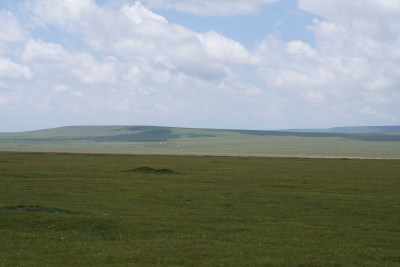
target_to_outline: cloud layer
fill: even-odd
[[[392,0],[376,1],[298,0],[298,8],[315,15],[313,23],[307,26],[316,39],[311,45],[300,40],[283,41],[277,33],[267,33],[265,38],[256,42],[253,49],[247,49],[240,43],[214,31],[200,33],[170,22],[149,8],[170,8],[198,15],[218,15],[251,14],[260,11],[261,6],[275,1],[266,0],[242,1],[174,1],[153,0],[122,4],[115,8],[98,4],[93,0],[35,0],[23,2],[18,11],[0,10],[0,120],[11,130],[47,127],[71,124],[147,124],[200,127],[270,129],[276,128],[319,127],[343,125],[384,124],[400,124],[400,20],[396,14],[400,14],[400,4]]]
[[[225,15],[251,14],[260,12],[261,6],[267,4],[280,1],[278,0],[248,0],[244,1],[240,0],[194,0],[190,1],[180,0],[147,0],[146,2],[150,8],[161,8],[172,9],[176,10],[180,12],[184,12],[196,15],[210,16]]]

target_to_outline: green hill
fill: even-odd
[[[329,129],[325,131],[309,131],[305,130],[289,131],[234,130],[230,129],[203,129],[149,126],[71,126],[34,131],[14,133],[0,133],[0,150],[60,151],[102,152],[125,153],[165,153],[174,154],[178,153],[195,154],[228,155],[257,155],[300,156],[355,157],[367,157],[400,158],[400,133],[395,133],[396,126],[378,127],[343,127]]]
[[[400,126],[376,126],[354,127],[338,127],[327,129],[314,130],[310,129],[272,131],[258,130],[209,129],[182,128],[170,127],[148,126],[69,126],[63,127],[33,131],[14,133],[0,133],[0,138],[5,139],[32,141],[55,141],[78,140],[85,140],[99,142],[163,142],[187,138],[213,138],[223,136],[233,136],[237,135],[252,136],[279,136],[283,137],[291,136],[311,138],[337,137],[340,138],[367,141],[400,141],[400,135],[392,133],[400,133]]]
[[[294,129],[286,130],[284,131],[295,132],[314,132],[335,133],[400,133],[400,126],[351,126],[349,127],[336,127],[325,129]]]

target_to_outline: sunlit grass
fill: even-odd
[[[216,266],[324,266],[329,265],[354,266],[392,266],[400,264],[400,205],[400,163],[395,160],[365,160],[189,156],[55,154],[40,154],[0,153],[0,266],[86,265],[189,266],[207,265]],[[174,172],[158,173],[153,171],[167,169]]]

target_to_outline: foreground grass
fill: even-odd
[[[217,266],[324,266],[328,265],[385,266],[400,265],[400,163],[395,160],[356,160],[334,159],[268,158],[192,156],[165,156],[14,153],[0,153],[0,265],[9,266],[83,265],[192,266],[204,265]]]

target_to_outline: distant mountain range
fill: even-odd
[[[306,132],[327,133],[399,133],[400,131],[400,126],[352,126],[348,127],[336,127],[325,129],[290,129],[282,130],[280,131],[297,132]]]

